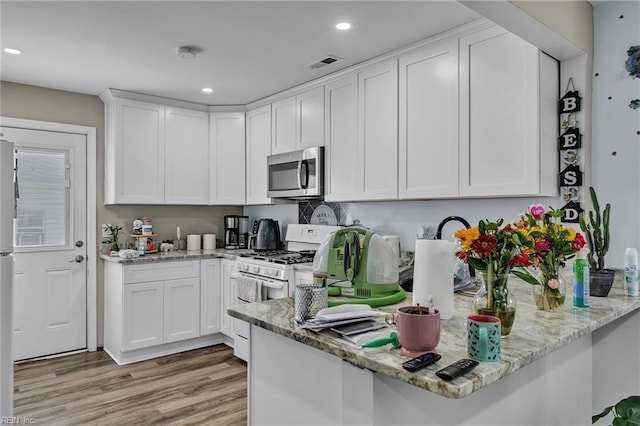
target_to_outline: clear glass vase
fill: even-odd
[[[567,280],[559,270],[548,271],[544,270],[539,270],[537,279],[542,285],[534,285],[533,288],[535,303],[539,310],[554,311],[562,309],[566,298],[566,294]]]
[[[474,298],[474,313],[495,316],[501,320],[501,336],[505,337],[510,334],[515,319],[516,309],[516,299],[508,289],[507,283],[509,278],[509,274],[489,274],[482,272],[482,287],[476,294]]]

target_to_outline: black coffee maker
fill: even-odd
[[[240,216],[234,215],[224,215],[225,232],[224,249],[238,249],[240,241]]]

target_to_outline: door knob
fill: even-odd
[[[84,260],[84,256],[82,255],[78,255],[72,260],[68,262],[70,263],[75,262],[79,263],[83,261]]]
[[[75,246],[79,248],[83,246],[84,244],[82,240],[79,240],[75,242]]]

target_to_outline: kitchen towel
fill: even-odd
[[[187,251],[191,251],[200,250],[201,248],[201,235],[197,234],[189,234],[191,235],[187,235]]]
[[[203,237],[203,249],[206,250],[212,250],[216,248],[216,234],[204,234]]]
[[[453,278],[455,254],[455,243],[444,240],[422,240],[416,240],[415,251],[413,286],[413,305],[429,306],[429,297],[432,296],[435,308],[439,310],[441,319],[448,319],[453,316],[454,308],[454,297]]]

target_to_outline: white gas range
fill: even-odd
[[[250,254],[238,256],[236,261],[237,273],[238,298],[244,302],[253,302],[268,299],[273,299],[287,297],[294,293],[294,282],[295,266],[301,264],[310,265],[313,261],[316,250],[329,234],[341,228],[336,226],[305,224],[288,224],[285,240],[288,250],[270,251],[257,251]]]
[[[288,250],[272,251],[259,251],[237,257],[235,272],[229,277],[239,303],[248,303],[288,297],[294,294],[296,275],[296,265],[311,266],[316,251],[329,234],[339,229],[337,226],[288,224],[285,240]],[[250,355],[250,324],[235,318],[233,322],[234,344],[234,355],[248,362]]]

